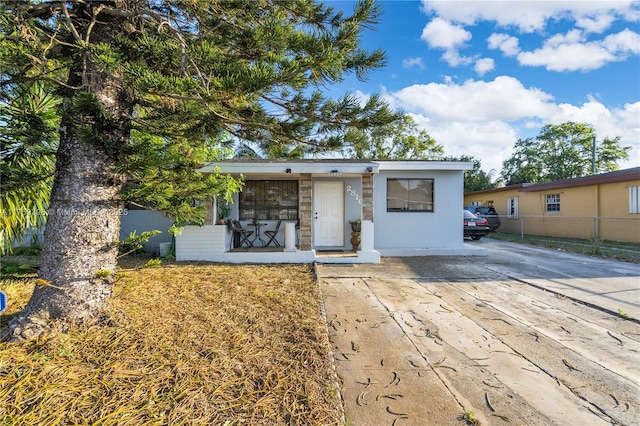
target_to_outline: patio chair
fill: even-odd
[[[233,248],[241,247],[244,244],[248,248],[252,247],[252,244],[249,238],[253,233],[253,231],[250,231],[243,227],[240,221],[230,220],[227,224],[229,229],[232,233],[232,244]]]
[[[278,220],[278,221],[274,230],[270,230],[264,231],[264,234],[269,238],[264,246],[267,247],[273,242],[276,247],[280,247],[280,245],[276,238],[280,227],[282,222],[282,220]]]

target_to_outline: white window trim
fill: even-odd
[[[518,217],[518,202],[519,197],[515,196],[517,197],[508,197],[507,200],[507,218],[512,219],[517,219]],[[513,208],[513,214],[512,211],[512,206]]]
[[[552,194],[546,194],[545,197],[545,212],[554,214],[556,213],[560,213],[561,209],[561,202],[560,193],[556,193]],[[549,205],[557,205],[559,209],[555,210],[549,210]],[[554,198],[553,202],[549,202],[549,201],[550,196]]]
[[[640,186],[630,186],[629,189],[629,213],[634,214],[640,214]]]

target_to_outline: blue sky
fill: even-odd
[[[481,160],[483,170],[500,172],[502,162],[511,155],[513,146],[518,139],[538,135],[543,125],[574,121],[588,123],[594,126],[598,140],[619,136],[621,144],[633,146],[630,160],[621,164],[622,168],[640,166],[640,1],[517,1],[470,1],[384,0],[379,2],[384,11],[381,22],[374,31],[364,30],[362,41],[364,49],[382,48],[387,53],[388,63],[384,69],[372,72],[364,83],[351,76],[342,84],[329,89],[331,96],[353,91],[364,98],[379,92],[395,108],[402,108],[445,149],[445,155],[471,155]],[[327,0],[328,4],[345,11],[353,11],[354,1]]]

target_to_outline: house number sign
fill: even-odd
[[[351,196],[355,198],[359,205],[360,203],[361,205],[361,200],[358,193],[350,186],[352,185],[347,185],[346,188],[346,192]]]

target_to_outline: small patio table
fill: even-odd
[[[259,247],[264,247],[265,245],[265,241],[261,238],[261,234],[260,230],[261,226],[266,224],[253,220],[249,225],[254,226],[256,230],[254,239],[252,241],[252,245],[256,247],[256,240],[260,241],[262,243]]]

